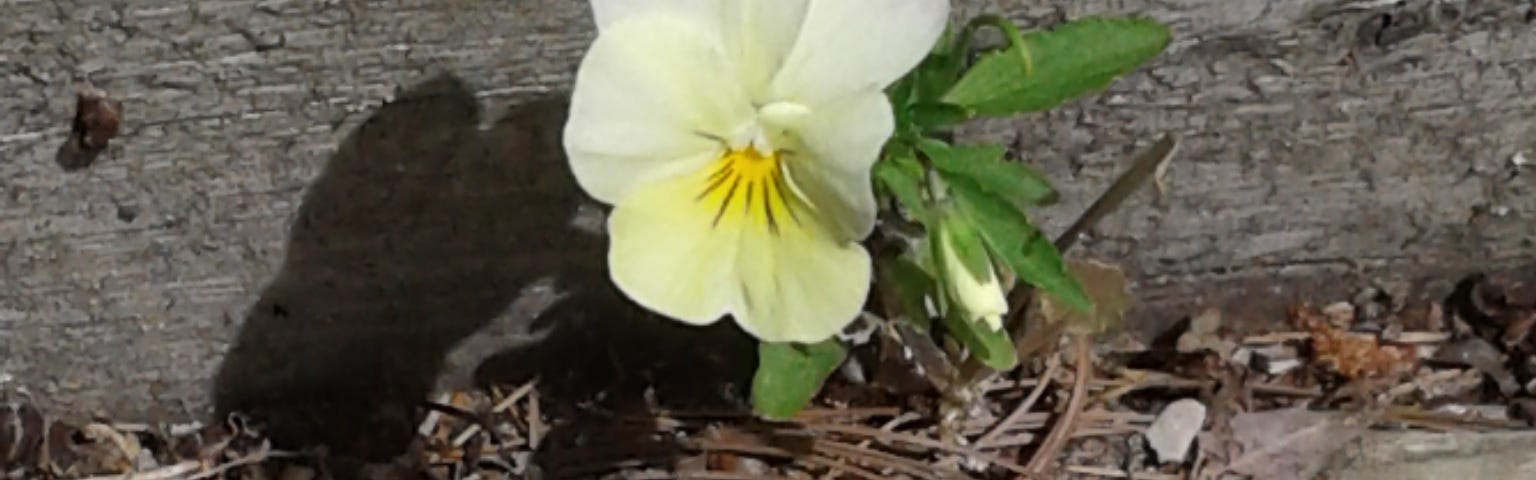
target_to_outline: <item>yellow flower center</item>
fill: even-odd
[[[767,155],[762,154],[756,149],[749,146],[742,149],[728,151],[712,165],[706,188],[696,197],[696,201],[710,209],[714,215],[712,225],[717,228],[724,223],[746,221],[752,226],[766,227],[770,232],[777,233],[781,223],[787,219],[798,224],[799,220],[791,207],[793,200],[785,180],[780,153],[776,151]]]

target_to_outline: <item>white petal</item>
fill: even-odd
[[[791,158],[790,171],[795,184],[807,197],[812,207],[823,213],[822,218],[831,222],[839,238],[852,241],[863,240],[873,229],[877,207],[870,178],[871,169],[894,128],[893,114],[888,99],[878,91],[869,91],[847,97],[813,111],[798,133],[803,151]]]
[[[624,19],[649,14],[663,14],[695,21],[719,35],[749,91],[766,95],[768,83],[794,45],[804,19],[808,0],[592,0],[593,15],[600,31]]]
[[[611,278],[624,294],[645,308],[687,323],[702,325],[716,321],[738,304],[740,292],[734,268],[740,247],[740,229],[712,229],[713,211],[696,201],[696,194],[705,187],[708,172],[697,173],[637,188],[613,210],[608,224],[610,239],[609,261]]]
[[[672,15],[682,15],[709,20],[713,25],[719,17],[720,0],[591,0],[590,4],[596,25],[600,31],[623,19],[634,16],[651,13],[662,13]]]
[[[739,63],[739,72],[748,92],[766,96],[770,82],[793,47],[805,17],[808,0],[739,0],[727,2],[722,6],[723,24],[722,34],[728,51]],[[755,103],[766,103],[768,98],[754,98]]]
[[[858,90],[883,89],[915,67],[932,49],[948,22],[949,0],[818,0],[810,4],[796,42],[775,79],[772,87],[775,98],[802,102],[814,105]]]
[[[730,70],[716,37],[695,22],[677,17],[646,15],[613,25],[599,36],[583,60],[576,75],[570,114],[564,134],[565,148],[578,183],[593,197],[610,204],[616,203],[636,184],[700,168],[693,161],[721,146],[701,134],[727,137],[753,118],[752,107]]]
[[[763,341],[813,343],[829,338],[851,323],[862,310],[870,288],[871,265],[868,253],[860,244],[838,240],[816,222],[803,221],[797,224],[786,222],[774,233],[750,226],[743,231],[737,267],[741,289],[742,305],[732,313],[742,328]]]

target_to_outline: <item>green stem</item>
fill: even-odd
[[[973,18],[962,31],[959,41],[954,51],[962,53],[969,48],[973,35],[980,27],[989,26],[996,28],[1008,39],[1009,47],[1017,47],[1018,54],[1021,58],[1024,69],[1024,78],[1032,76],[1033,62],[1020,30],[1016,24],[1005,18],[995,14],[986,14]]]

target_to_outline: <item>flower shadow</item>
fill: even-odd
[[[566,166],[559,140],[567,105],[563,99],[542,99],[514,106],[487,130],[477,127],[481,113],[466,86],[450,75],[438,75],[400,94],[346,137],[309,190],[293,223],[282,268],[251,308],[213,383],[217,415],[239,412],[256,420],[279,448],[326,447],[332,458],[369,462],[384,461],[406,452],[433,388],[456,369],[466,369],[465,382],[508,384],[540,378],[539,391],[552,414],[570,413],[599,399],[607,412],[642,411],[647,389],[670,405],[732,407],[750,376],[753,342],[726,321],[707,328],[692,328],[655,318],[621,297],[605,273],[606,238],[574,227],[571,218],[585,199]],[[563,296],[541,314],[525,304],[533,294],[528,286],[552,277]],[[583,433],[562,431],[558,419],[551,440]],[[614,441],[650,442],[643,434]]]

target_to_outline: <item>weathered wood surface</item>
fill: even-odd
[[[1536,436],[1529,432],[1433,433],[1427,432],[1372,431],[1366,433],[1362,438],[1336,453],[1329,463],[1332,478],[1344,480],[1430,480],[1444,478],[1497,479],[1530,478],[1536,475],[1536,462],[1529,454],[1536,445]]]
[[[570,0],[218,1],[122,0],[0,0],[0,252],[0,377],[31,390],[44,404],[132,416],[208,406],[221,360],[239,334],[248,354],[266,357],[224,369],[224,391],[250,398],[277,381],[332,388],[435,367],[402,365],[438,353],[501,313],[526,281],[556,272],[601,291],[600,245],[563,226],[573,204],[567,179],[526,180],[528,163],[559,163],[547,126],[527,122],[552,115],[535,107],[513,109],[511,123],[481,131],[511,105],[561,94],[592,31],[583,3]],[[1034,24],[1094,13],[1144,13],[1172,24],[1177,39],[1155,63],[1103,94],[1048,114],[979,124],[967,133],[1013,142],[1021,155],[1060,179],[1066,201],[1041,216],[1057,231],[1121,170],[1132,153],[1168,130],[1185,136],[1160,205],[1144,201],[1111,217],[1086,244],[1094,254],[1123,261],[1136,273],[1145,322],[1161,325],[1194,302],[1268,305],[1309,289],[1340,295],[1380,273],[1395,291],[1483,266],[1515,266],[1535,262],[1536,174],[1513,166],[1517,153],[1536,160],[1536,16],[1526,0],[1408,2],[1297,0],[992,0],[966,3],[963,12],[992,8]],[[125,102],[125,132],[89,170],[66,173],[53,159],[66,134],[77,87],[102,87]],[[380,105],[432,76],[445,71],[464,83],[438,82],[434,101],[377,114]],[[413,378],[399,395],[412,395],[430,381]],[[577,350],[567,358],[600,361],[594,352]],[[378,125],[352,135],[371,116]]]

